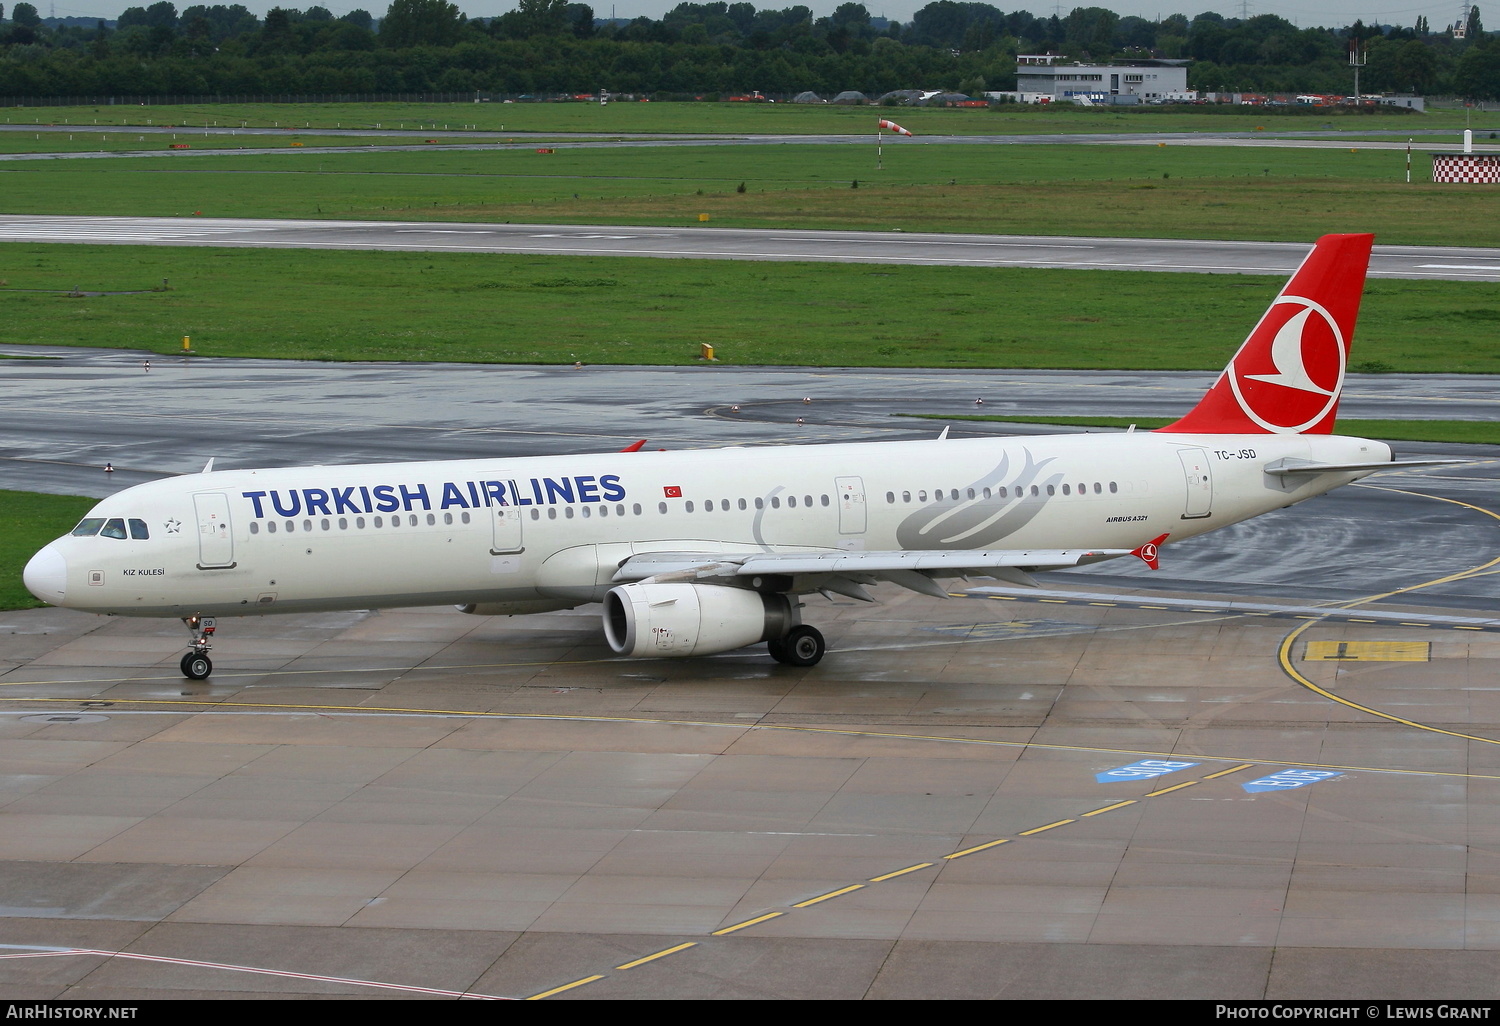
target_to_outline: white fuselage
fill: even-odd
[[[27,566],[27,586],[49,603],[82,610],[135,616],[212,616],[442,604],[474,605],[495,613],[540,611],[602,600],[620,563],[636,553],[1095,547],[1128,550],[1165,533],[1171,543],[1312,497],[1365,475],[1352,470],[1286,479],[1263,471],[1283,458],[1333,463],[1388,461],[1391,450],[1383,443],[1339,436],[1280,434],[1213,436],[1142,432],[609,454],[212,472],[138,485],[101,501],[88,518],[124,521],[127,530],[57,539]]]

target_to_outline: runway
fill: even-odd
[[[606,256],[996,267],[1027,267],[1289,275],[1307,252],[1306,244],[1185,240],[1006,236],[926,233],[806,231],[793,230],[419,222],[299,221],[265,219],[88,217],[0,215],[0,241],[147,245],[426,251],[567,256]],[[1375,278],[1500,281],[1500,248],[1376,245],[1368,274]]]
[[[1493,685],[1500,635],[1495,581],[1498,451],[1484,447],[1408,446],[1471,457],[1467,465],[1397,472],[1165,551],[1163,571],[1121,565],[1047,576],[1040,592],[999,591],[980,580],[945,602],[882,586],[877,606],[812,597],[804,615],[828,634],[831,654],[812,670],[777,665],[760,646],[704,660],[617,660],[604,647],[596,609],[504,619],[431,609],[221,620],[211,681],[186,683],[174,669],[187,637],[180,625],[44,610],[0,614],[0,985],[12,999],[290,996],[472,998],[909,998],[1491,999],[1500,942],[1500,710]],[[166,473],[232,466],[616,449],[644,435],[665,446],[915,437],[942,427],[891,412],[1002,411],[1184,410],[1209,375],[333,365],[156,359],[148,373],[137,354],[64,350],[53,360],[4,362],[9,388],[0,399],[0,484],[100,492]],[[1442,378],[1352,380],[1345,408],[1354,416],[1493,416],[1491,380]]]

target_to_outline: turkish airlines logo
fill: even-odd
[[[1229,382],[1240,408],[1251,420],[1272,433],[1299,433],[1321,422],[1336,406],[1346,368],[1345,341],[1336,320],[1322,305],[1303,297],[1281,296],[1272,304],[1248,343],[1236,356],[1228,369]]]

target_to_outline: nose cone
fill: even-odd
[[[66,562],[55,543],[50,543],[33,556],[24,569],[23,580],[28,591],[38,599],[53,605],[62,605],[65,596],[67,572]]]

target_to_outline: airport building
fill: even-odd
[[[1187,89],[1187,60],[1151,59],[1126,60],[1109,64],[1062,63],[1057,55],[1017,55],[1017,92],[1019,99],[1111,104],[1157,103],[1180,102],[1196,99],[1196,94]]]

